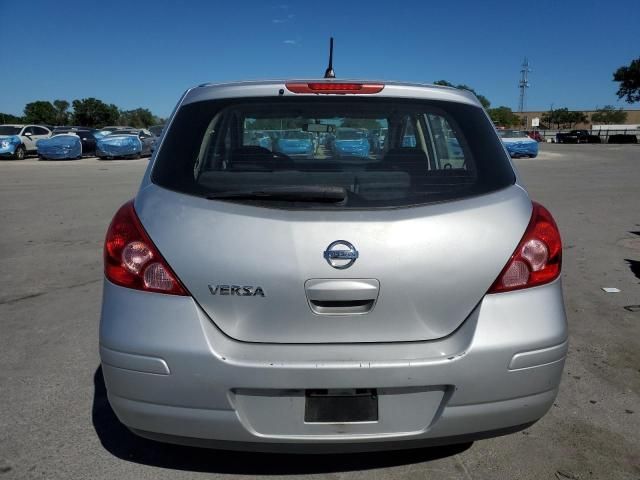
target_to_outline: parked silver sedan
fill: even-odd
[[[530,199],[488,117],[473,94],[459,89],[411,84],[319,80],[256,82],[198,86],[187,91],[179,102],[134,199],[120,208],[108,229],[104,253],[106,275],[100,330],[100,352],[109,401],[120,421],[140,436],[182,444],[270,451],[336,451],[390,449],[460,442],[517,431],[539,420],[554,402],[563,371],[568,337],[561,285],[561,238],[548,210]],[[330,137],[338,128],[356,125],[364,131],[386,130],[384,152],[337,157],[325,146],[296,157],[260,145],[244,143],[254,130],[278,138],[279,132],[297,130]],[[416,138],[411,146],[402,146],[407,135]]]

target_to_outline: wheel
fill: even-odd
[[[14,158],[17,160],[23,160],[26,156],[26,151],[24,147],[25,146],[19,145],[16,149],[14,153]]]

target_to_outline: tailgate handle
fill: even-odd
[[[374,308],[379,292],[379,281],[375,279],[310,279],[305,282],[305,290],[311,310],[316,314],[333,315],[366,314]]]

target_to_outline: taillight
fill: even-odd
[[[134,210],[133,199],[122,206],[115,215],[106,234],[104,252],[105,274],[108,280],[117,285],[139,290],[177,295],[189,295],[175,274],[161,255],[145,231]]]
[[[286,83],[285,85],[288,90],[294,93],[338,94],[372,94],[379,93],[384,88],[384,84],[354,83],[320,82],[314,82],[306,83],[297,82],[295,83]]]
[[[530,222],[518,246],[509,261],[491,287],[488,293],[497,293],[532,287],[548,283],[556,279],[560,274],[561,268],[562,246],[559,231],[555,222],[548,210],[538,203],[533,202],[533,210]]]

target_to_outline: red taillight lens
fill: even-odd
[[[536,286],[551,282],[559,276],[561,269],[562,246],[559,231],[555,222],[548,210],[538,203],[533,202],[533,210],[530,222],[518,246],[510,259],[490,289],[488,293],[498,293]]]
[[[286,88],[293,93],[305,93],[328,94],[372,94],[379,93],[384,88],[383,84],[346,83],[327,82],[314,82],[310,83],[286,83]]]
[[[106,235],[104,251],[105,274],[108,280],[118,285],[139,290],[177,295],[189,295],[175,274],[168,265],[144,230],[134,210],[133,201],[129,201],[120,208],[113,218]]]

